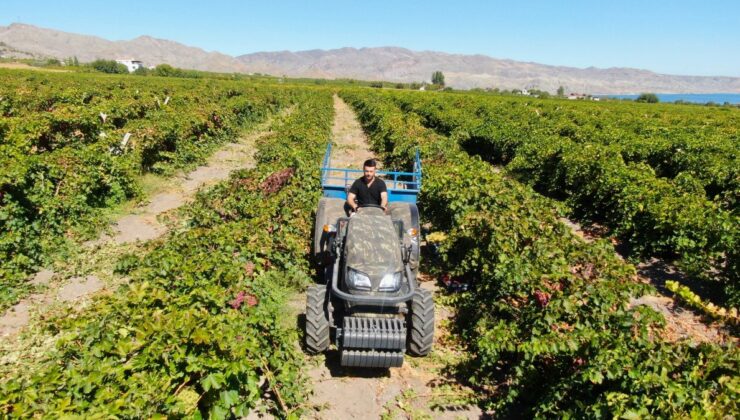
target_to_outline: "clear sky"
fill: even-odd
[[[130,39],[140,35],[149,35],[233,55],[262,51],[349,47],[398,46],[416,50],[431,50],[470,54],[478,53],[500,58],[579,67],[633,67],[674,74],[740,76],[740,0],[688,0],[492,1],[319,1],[242,1],[138,0],[84,1],[0,0],[0,25],[20,22],[72,32],[94,35],[113,40]]]

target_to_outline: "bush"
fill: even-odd
[[[154,75],[164,77],[177,77],[179,74],[179,70],[170,65],[166,64],[157,65],[153,71]]]
[[[194,70],[188,70],[177,68],[167,64],[160,64],[153,70],[153,74],[157,76],[164,77],[170,77],[193,78],[200,78],[207,73]]]
[[[133,74],[140,75],[148,75],[152,72],[150,70],[145,67],[138,67],[133,73]]]
[[[636,102],[649,103],[658,103],[659,99],[656,94],[652,93],[641,93],[635,100]]]

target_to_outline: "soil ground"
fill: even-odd
[[[24,63],[16,62],[4,62],[0,64],[0,68],[12,69],[31,70],[39,71],[56,72],[69,72],[69,70],[57,69],[52,69],[41,67],[37,67],[29,65]]]

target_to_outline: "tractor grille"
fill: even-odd
[[[406,329],[404,321],[399,319],[381,318],[345,317],[343,322],[342,339],[342,349],[352,348],[380,350],[398,350],[404,352],[406,345]]]

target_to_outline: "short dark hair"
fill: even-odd
[[[364,162],[363,167],[376,167],[377,165],[377,164],[376,160],[371,158],[372,159],[368,159]]]

